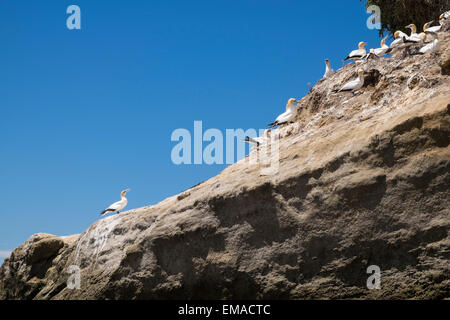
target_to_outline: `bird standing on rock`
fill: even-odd
[[[435,38],[432,43],[430,43],[422,47],[416,52],[413,53],[413,55],[422,55],[427,53],[428,52],[434,52],[438,50],[439,50],[439,40],[436,38]],[[427,37],[424,35],[421,37],[424,39]]]
[[[323,77],[324,78],[326,78],[330,76],[336,72],[331,68],[329,59],[325,59],[326,67],[325,73]]]
[[[349,55],[343,60],[345,61],[350,60],[350,59],[355,61],[355,62],[362,59],[367,53],[366,49],[364,47],[368,44],[364,42],[359,42],[358,47],[358,49],[356,50],[351,51]]]
[[[109,212],[116,212],[117,214],[126,206],[128,201],[126,197],[125,198],[126,193],[130,191],[130,189],[126,189],[121,192],[121,200],[112,204],[100,214],[102,216],[108,213]]]
[[[407,37],[407,35],[401,31],[399,30],[394,33],[394,41],[391,43],[390,48],[393,49],[400,47],[403,43],[403,39]]]
[[[358,78],[347,83],[340,89],[338,90],[334,90],[335,93],[344,92],[353,92],[353,93],[361,88],[363,88],[362,87],[364,83],[364,71],[363,69],[359,69],[358,72]]]
[[[423,43],[424,39],[423,38],[424,33],[418,34],[417,33],[417,28],[414,23],[404,27],[411,30],[411,32],[410,36],[403,37],[403,42],[406,44],[412,44]]]
[[[299,101],[293,98],[289,99],[287,104],[286,107],[286,111],[277,117],[275,121],[273,123],[269,124],[269,127],[273,127],[282,125],[283,124],[287,123],[293,119],[296,115],[298,110],[297,111],[298,105],[296,106],[295,107],[294,103],[299,103]]]

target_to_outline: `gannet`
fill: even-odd
[[[358,47],[358,49],[356,50],[351,51],[351,53],[343,60],[345,61],[350,59],[356,61],[362,59],[367,53],[364,47],[368,44],[364,42],[359,42]]]
[[[373,49],[371,48],[369,53],[366,54],[362,59],[362,61],[367,62],[369,58],[374,57],[379,58],[379,56],[375,54],[375,49]]]
[[[411,31],[410,37],[413,37],[418,36],[417,32],[417,28],[415,24],[411,24],[409,25],[404,28],[408,29],[412,30]]]
[[[441,14],[439,18],[441,20],[445,20],[449,18],[450,18],[450,10],[448,11],[447,11]]]
[[[379,57],[383,57],[392,50],[391,49],[391,48],[385,44],[385,42],[387,38],[387,36],[381,40],[380,44],[380,48],[374,49],[372,49],[369,51]]]
[[[257,146],[258,147],[262,144],[266,143],[270,138],[270,134],[271,130],[270,129],[266,129],[268,130],[265,130],[263,136],[254,138],[247,136],[246,137],[244,141]]]
[[[423,43],[424,40],[423,35],[424,33],[417,34],[417,28],[414,23],[409,25],[404,28],[408,28],[412,31],[411,32],[410,36],[403,37],[403,42],[407,44],[422,43]]]
[[[419,34],[415,34],[414,36],[406,37],[403,38],[403,41],[407,47],[413,44],[421,44],[425,42],[426,38],[426,34],[425,33],[421,33]]]
[[[368,53],[358,62],[362,62],[366,63],[370,58],[379,58],[379,56],[375,54],[375,49],[374,49],[371,48],[369,52],[370,53]],[[389,50],[391,50],[390,47]]]
[[[299,101],[293,98],[289,99],[287,104],[286,107],[286,111],[278,116],[274,122],[268,125],[269,127],[273,127],[281,125],[286,123],[290,121],[295,117],[297,113],[297,109]],[[297,103],[297,106],[294,105],[294,103]]]
[[[108,213],[109,212],[117,212],[117,214],[126,206],[128,201],[126,197],[125,198],[126,193],[130,191],[130,189],[126,189],[121,192],[121,200],[112,204],[100,214],[102,216]]]
[[[326,67],[325,73],[323,77],[324,78],[326,78],[330,76],[336,72],[331,68],[329,59],[325,59]]]
[[[426,32],[426,31],[430,32],[435,33],[439,32],[442,26],[441,25],[437,26],[430,27],[430,25],[435,21],[431,21],[426,23],[425,23],[423,27],[423,31]]]
[[[426,37],[425,33],[421,33],[421,34],[414,37],[403,38],[403,42],[408,46],[412,44],[420,44],[424,42],[426,38]],[[424,36],[425,34],[425,37],[421,37]]]
[[[335,90],[333,91],[337,93],[340,92],[344,92],[348,91],[350,92],[354,92],[358,90],[363,86],[364,82],[364,70],[360,69],[358,71],[358,78],[347,83],[340,89],[339,90]]]
[[[433,52],[439,49],[439,41],[436,37],[433,42],[426,45],[418,50],[419,51],[413,54],[424,54],[428,52]],[[421,36],[424,38],[427,36],[425,35]]]
[[[422,36],[422,32],[421,34],[417,34],[417,28],[414,23],[404,27],[411,30],[411,32],[409,36],[404,36],[403,38],[403,42],[406,44],[422,43],[424,40]]]
[[[407,35],[401,31],[396,31],[394,34],[394,41],[391,43],[390,48],[396,48],[403,44],[403,38],[406,37],[407,37]]]

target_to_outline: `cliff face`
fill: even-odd
[[[421,56],[371,60],[363,66],[366,71],[366,84],[361,94],[334,94],[330,91],[355,76],[355,65],[346,65],[329,79],[320,81],[301,102],[306,107],[298,116],[296,123],[281,129],[279,172],[275,175],[263,175],[259,164],[250,165],[244,160],[229,167],[217,176],[159,204],[126,212],[99,220],[81,235],[62,237],[45,234],[34,235],[12,253],[0,269],[0,299],[221,299],[386,298],[450,298],[450,208],[450,80],[448,75],[450,58],[449,32],[440,34],[441,44],[440,52]],[[369,290],[366,284],[370,264],[381,268],[381,289]],[[69,266],[80,267],[80,289],[68,289]]]

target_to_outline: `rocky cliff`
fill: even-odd
[[[419,56],[410,56],[401,52],[391,58],[370,60],[362,66],[366,72],[366,83],[360,94],[332,93],[333,89],[355,77],[355,64],[346,65],[329,79],[319,81],[302,100],[303,109],[295,123],[279,130],[281,138],[278,174],[262,175],[262,164],[250,164],[245,159],[230,166],[217,176],[161,203],[101,219],[80,235],[62,237],[46,234],[36,234],[15,250],[0,268],[0,299],[250,299],[431,298],[435,299],[450,298],[450,205],[450,78],[450,32],[442,32],[440,52]],[[366,285],[369,265],[378,265],[381,271],[381,289],[369,290]],[[80,288],[70,290],[67,286],[69,266],[80,267]]]

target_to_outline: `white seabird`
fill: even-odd
[[[326,67],[325,73],[323,77],[324,78],[326,78],[330,76],[336,72],[331,68],[329,59],[325,59]]]
[[[372,49],[369,51],[379,57],[383,57],[392,50],[391,49],[389,46],[387,46],[385,42],[387,38],[387,36],[381,40],[380,44],[380,48],[374,49]]]
[[[420,44],[424,43],[426,38],[426,34],[424,33],[422,33],[418,35],[413,37],[403,38],[403,42],[404,42],[406,46],[408,46],[412,44]]]
[[[256,147],[258,147],[262,144],[264,144],[268,142],[270,138],[271,129],[266,129],[264,132],[263,136],[258,137],[254,138],[247,136],[246,137],[244,141],[254,145],[256,145]]]
[[[273,127],[281,125],[287,123],[293,119],[296,115],[298,110],[297,111],[299,101],[293,98],[289,99],[287,104],[286,107],[286,111],[278,116],[274,122],[268,125],[269,127]],[[297,106],[294,105],[294,103],[297,103]]]
[[[434,21],[435,20],[428,22],[424,24],[423,29],[424,32],[428,32],[427,31],[432,33],[436,33],[440,31],[442,26],[441,25],[437,26],[430,27],[430,26]]]
[[[130,191],[130,189],[126,189],[121,192],[121,200],[112,204],[100,214],[102,216],[108,213],[109,212],[115,212],[119,213],[127,204],[128,201],[126,197],[125,198],[126,193]]]
[[[421,44],[425,43],[426,37],[427,37],[425,33],[421,33],[416,36],[413,37],[403,38],[403,42],[404,42],[406,46],[409,46],[413,44]]]
[[[409,25],[404,28],[409,29],[410,29],[411,32],[410,37],[416,37],[418,36],[417,32],[417,28],[415,24],[411,24]]]
[[[417,28],[414,23],[409,25],[404,28],[407,28],[411,30],[411,32],[410,36],[403,37],[403,42],[406,44],[422,43],[424,42],[424,38],[423,37],[424,33],[417,34]]]
[[[346,83],[342,88],[338,90],[334,90],[335,93],[344,92],[354,92],[358,90],[363,87],[364,81],[364,71],[363,69],[359,69],[358,72],[358,78],[356,79]]]
[[[375,53],[375,49],[373,49],[371,48],[369,52],[369,53],[366,54],[362,59],[362,61],[367,62],[369,58],[373,57],[377,57],[378,59],[378,57]]]
[[[441,20],[445,20],[449,18],[450,18],[450,10],[448,11],[447,11],[441,14],[439,18]]]
[[[360,60],[365,56],[366,56],[367,52],[365,48],[364,47],[368,44],[364,42],[359,42],[358,47],[358,49],[356,50],[351,51],[350,54],[343,60],[345,61],[350,59],[355,61]]]
[[[407,37],[407,35],[401,31],[396,31],[394,34],[394,41],[390,44],[390,48],[392,49],[397,48],[402,44],[403,44],[403,38]]]
[[[439,41],[436,37],[433,42],[426,45],[418,50],[418,52],[414,54],[422,54],[422,55],[428,52],[433,52],[438,50],[439,48]],[[427,35],[422,35],[423,38],[427,37],[425,36]]]

